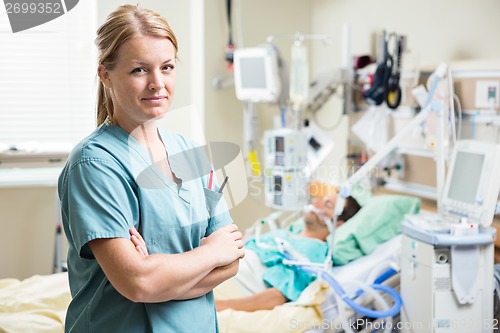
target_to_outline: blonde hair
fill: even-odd
[[[108,16],[105,23],[97,30],[97,36],[95,42],[98,49],[98,61],[99,65],[103,65],[107,70],[112,70],[116,64],[120,47],[123,43],[132,38],[146,35],[170,40],[175,48],[177,57],[178,46],[177,40],[167,21],[158,14],[150,10],[142,8],[138,5],[122,5]],[[98,85],[97,108],[97,126],[101,125],[108,117],[112,119],[114,106],[109,92],[99,79]]]

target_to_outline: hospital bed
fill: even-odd
[[[420,200],[407,197],[391,196],[391,200],[375,197],[347,223],[336,231],[336,236],[339,259],[349,261],[333,268],[333,274],[340,284],[353,280],[366,281],[370,274],[389,262],[397,262],[400,247],[399,222],[394,218],[389,224],[386,217],[397,211],[400,216],[418,211],[420,207]],[[15,279],[0,279],[0,332],[64,332],[63,326],[66,309],[71,299],[66,272],[43,276],[34,276],[22,281]],[[225,310],[218,313],[221,333],[256,332],[335,332],[338,311],[330,290],[325,283],[317,280],[302,292],[301,296],[296,302],[288,303],[271,310],[248,312]],[[241,296],[237,288],[228,282],[215,289],[215,297]],[[367,209],[368,206],[376,207],[377,211]],[[324,319],[334,320],[326,325]],[[366,239],[367,234],[371,236],[371,240]],[[397,289],[397,276],[395,285]]]

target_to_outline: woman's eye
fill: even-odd
[[[136,68],[132,70],[131,73],[141,73],[145,71],[144,68]]]
[[[164,70],[170,71],[174,69],[174,66],[172,65],[166,65],[163,67],[163,71]]]

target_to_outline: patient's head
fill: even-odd
[[[338,222],[344,223],[345,222],[356,214],[361,208],[361,206],[356,199],[355,200],[352,196],[348,196],[350,197],[347,197],[344,204],[344,208],[342,212],[338,217]]]
[[[314,198],[312,200],[312,206],[310,209],[306,209],[304,216],[304,224],[305,226],[302,235],[308,237],[312,237],[325,240],[329,233],[327,223],[333,218],[337,196],[336,194],[331,194],[320,197]],[[338,216],[336,228],[344,223],[358,212],[361,208],[358,202],[352,197],[348,197],[345,201],[342,213]]]
[[[304,216],[304,221],[305,227],[308,231],[317,232],[328,232],[328,228],[326,224],[328,220],[332,219],[334,213],[336,198],[336,194],[331,194],[320,197],[314,198],[312,200],[312,205],[310,205],[310,209],[306,209]]]

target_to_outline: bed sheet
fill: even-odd
[[[335,277],[339,281],[347,281],[351,279],[355,279],[360,281],[364,281],[369,277],[370,273],[384,262],[393,261],[399,263],[399,260],[401,252],[401,233],[387,241],[378,245],[373,252],[357,259],[345,265],[334,267],[332,271]]]
[[[5,333],[38,332],[41,333],[60,333],[64,332],[64,320],[67,307],[71,299],[68,283],[67,273],[59,273],[45,276],[36,275],[21,281],[16,279],[0,279],[0,332]]]

